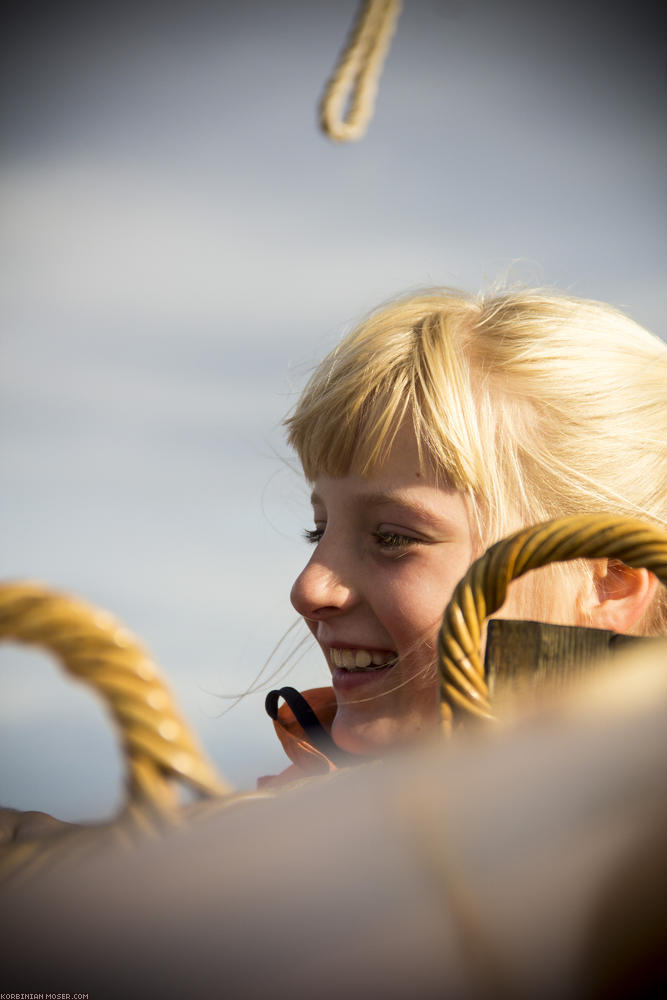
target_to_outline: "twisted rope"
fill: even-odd
[[[602,514],[567,516],[524,529],[492,546],[474,562],[456,587],[444,614],[438,641],[439,678],[443,726],[448,729],[454,717],[492,720],[494,716],[485,679],[480,649],[482,629],[485,620],[503,605],[509,583],[530,570],[555,562],[583,558],[615,558],[632,567],[650,569],[667,586],[667,532],[634,519]]]
[[[120,731],[127,767],[127,810],[138,818],[154,811],[165,818],[174,815],[178,806],[178,794],[170,779],[176,777],[208,796],[222,796],[231,791],[205,757],[196,740],[179,714],[154,662],[134,637],[107,613],[34,583],[0,584],[0,639],[19,641],[44,647],[55,654],[69,673],[85,682],[102,695]]]
[[[347,43],[340,56],[333,74],[327,83],[320,104],[320,123],[323,130],[330,138],[340,142],[355,141],[364,135],[374,110],[380,76],[401,9],[401,0],[366,0],[361,5]]]

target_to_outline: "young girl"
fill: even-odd
[[[305,700],[290,688],[269,694],[266,705],[293,766],[272,782],[329,770],[348,755],[373,756],[434,730],[439,721],[435,652],[441,618],[455,585],[473,560],[495,541],[520,527],[565,514],[607,511],[665,525],[667,510],[667,346],[624,315],[604,304],[538,291],[524,291],[485,298],[435,290],[398,300],[374,312],[317,367],[287,423],[288,437],[312,486],[313,528],[305,532],[315,551],[292,588],[292,602],[318,641],[331,673],[333,687],[305,692]],[[513,584],[502,615],[651,635],[667,632],[667,596],[652,574],[607,559],[552,566]],[[280,694],[290,703],[278,711]]]

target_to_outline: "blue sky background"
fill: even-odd
[[[284,763],[258,693],[220,717],[228,703],[216,695],[245,691],[295,617],[287,600],[291,582],[307,556],[299,531],[310,523],[306,489],[290,468],[279,425],[311,366],[363,312],[393,294],[423,285],[448,284],[475,290],[507,275],[615,303],[664,338],[666,329],[667,55],[658,4],[606,5],[604,21],[597,4],[407,0],[382,79],[376,115],[361,144],[333,146],[316,129],[316,104],[356,10],[356,2],[134,3],[17,6],[3,35],[0,177],[0,463],[0,553],[3,577],[40,579],[109,609],[149,645],[204,745],[232,781],[249,788],[257,774],[280,770]],[[92,694],[69,682],[41,655],[10,644],[0,649],[0,802],[74,818],[108,816],[120,798],[121,773],[113,733]],[[327,682],[327,670],[311,647],[289,678],[302,688]]]

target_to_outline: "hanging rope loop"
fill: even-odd
[[[401,0],[363,0],[347,43],[341,54],[333,74],[327,83],[320,104],[320,123],[323,130],[329,137],[338,142],[356,141],[364,135],[373,114],[380,76],[402,6]]]

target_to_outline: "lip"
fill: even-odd
[[[372,669],[379,669],[381,665],[396,659],[397,655],[395,651],[387,648],[377,647],[370,645],[348,643],[341,645],[329,643],[325,650],[329,664],[332,670],[338,667],[351,669],[355,667],[354,663],[349,664],[344,661],[351,653],[353,660],[358,652],[362,652],[372,659]],[[366,669],[365,664],[358,669]],[[367,669],[371,668],[370,662]]]
[[[362,639],[358,641],[327,639],[326,643],[319,639],[321,646],[327,658],[328,664],[332,674],[332,683],[335,690],[339,692],[344,692],[354,690],[364,686],[372,686],[385,676],[397,663],[397,654],[395,650],[372,643],[368,644]],[[332,649],[345,650],[365,650],[372,653],[381,653],[393,661],[385,667],[375,667],[371,669],[348,670],[333,663]]]
[[[366,649],[372,652],[386,652],[395,656],[396,652],[388,647],[365,643],[364,640],[353,642],[349,641],[339,641],[329,639],[325,641],[319,639],[320,644],[328,651],[333,648],[346,649]]]
[[[398,661],[394,661],[386,666],[367,670],[351,671],[338,667],[332,669],[332,684],[335,691],[341,693],[355,691],[362,687],[370,688],[382,682],[385,677],[396,667]]]
[[[333,649],[348,650],[366,650],[372,653],[378,653],[385,654],[387,658],[391,657],[395,658],[398,654],[395,650],[383,645],[376,645],[373,643],[367,643],[362,639],[358,641],[342,641],[332,640],[322,641],[320,638],[319,643],[325,654],[331,661],[331,654]]]

